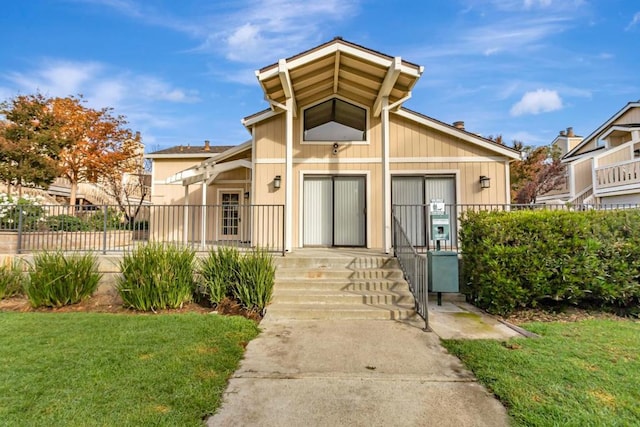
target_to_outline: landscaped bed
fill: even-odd
[[[174,426],[201,425],[203,419],[217,409],[228,378],[236,368],[246,345],[258,332],[256,323],[243,318],[194,313],[147,315],[87,313],[0,313],[0,425],[161,425]]]
[[[475,374],[481,382],[505,404],[514,425],[531,426],[624,426],[640,424],[640,339],[640,322],[628,320],[586,320],[577,322],[528,323],[521,326],[541,336],[537,339],[514,339],[507,342],[487,341],[444,340],[443,344],[449,351],[459,357]]]

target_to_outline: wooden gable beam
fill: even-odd
[[[336,53],[335,59],[334,70],[334,78],[333,89],[333,93],[336,94],[338,90],[339,77],[340,61],[340,53],[339,49]]]
[[[297,107],[293,87],[287,65],[285,59],[280,59],[278,63],[278,72],[279,76],[284,92],[286,99],[292,99],[292,110],[293,117],[297,117]]]
[[[384,97],[388,97],[396,82],[400,74],[401,70],[402,61],[400,57],[395,57],[388,69],[373,106],[373,116],[376,117],[380,116],[382,105],[382,101]]]

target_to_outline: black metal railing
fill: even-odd
[[[89,206],[14,204],[0,206],[0,231],[4,240],[9,241],[5,246],[14,246],[16,254],[41,250],[90,251],[110,252],[128,250],[143,242],[170,243],[189,246],[196,250],[206,250],[218,246],[234,246],[240,248],[258,247],[277,253],[284,253],[284,236],[285,222],[283,205],[149,205],[120,207],[115,205]]]
[[[429,215],[430,204],[415,204],[413,205],[393,205],[394,215],[400,223],[409,241],[418,253],[425,253],[439,246],[443,250],[460,252],[458,237],[460,219],[467,211],[500,211],[547,210],[577,211],[598,210],[639,209],[640,205],[634,204],[604,204],[596,205],[552,204],[445,204],[444,212],[450,219],[449,238],[435,241],[431,235]]]
[[[425,330],[429,330],[428,295],[427,267],[426,256],[418,252],[404,229],[401,221],[397,214],[396,206],[393,207],[393,225],[392,229],[394,254],[398,261],[412,293],[414,298],[416,312],[425,320]]]

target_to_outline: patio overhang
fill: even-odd
[[[218,175],[225,172],[242,167],[249,169],[252,169],[252,164],[249,160],[242,159],[219,163],[208,161],[189,169],[184,170],[165,179],[165,184],[177,184],[185,186],[188,186],[199,183],[203,183],[209,185],[215,180]]]
[[[289,99],[294,118],[297,114],[298,106],[305,106],[333,95],[341,96],[369,107],[374,117],[380,116],[384,97],[388,99],[388,104],[398,109],[403,101],[411,97],[411,91],[423,72],[423,67],[403,60],[399,57],[392,57],[337,38],[329,42],[307,51],[256,71],[256,76],[272,111],[285,110]]]

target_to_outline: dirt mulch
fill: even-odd
[[[510,315],[502,318],[508,322],[517,325],[532,322],[575,322],[584,320],[595,319],[622,320],[628,320],[628,318],[622,317],[612,313],[595,310],[590,310],[573,307],[566,307],[559,310],[529,309],[523,309],[515,312]]]
[[[0,300],[0,311],[21,312],[49,312],[53,313],[64,312],[84,312],[107,313],[115,313],[139,315],[145,315],[154,314],[154,312],[144,312],[124,307],[122,301],[117,294],[97,294],[76,304],[66,306],[57,308],[32,308],[29,303],[27,298],[23,296],[16,296],[6,299]],[[168,309],[155,311],[159,314],[186,313],[195,313],[206,314],[215,313],[225,315],[237,315],[245,317],[258,323],[262,318],[259,312],[248,310],[233,300],[227,298],[214,308],[199,304],[194,302],[186,304],[182,307],[177,309]]]

